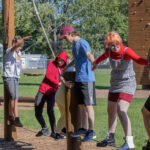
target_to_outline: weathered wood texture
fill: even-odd
[[[5,29],[6,37],[5,41],[3,45],[4,49],[4,51],[9,47],[12,45],[12,39],[13,39],[15,35],[14,20],[14,0],[4,0],[2,1],[3,11],[3,22]],[[17,130],[15,126],[11,126],[8,120],[9,114],[9,106],[8,108],[9,103],[9,99],[10,97],[7,90],[5,86],[4,87],[4,119],[5,117],[4,124],[4,137],[6,141],[8,141],[15,140],[17,137]]]
[[[129,24],[129,32],[128,45],[140,56],[144,58],[148,58],[148,54],[150,53],[150,0],[128,0],[129,2],[128,6]],[[135,63],[134,62],[134,67],[136,74],[137,83],[143,85],[143,87],[149,87],[150,89],[150,81],[148,68],[146,66],[142,66]]]
[[[75,89],[74,88],[70,89],[69,90],[66,86],[66,118],[67,134],[67,150],[83,150],[83,145],[80,141],[80,139],[73,138],[69,135],[72,133],[73,133],[73,132],[78,130],[80,124],[79,119],[80,121],[78,114],[79,114],[78,112],[78,108],[77,108],[78,106],[76,96],[77,93],[75,93]],[[64,75],[65,79],[69,81],[73,81],[74,83],[75,77],[75,72],[66,72]]]

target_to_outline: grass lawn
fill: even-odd
[[[25,76],[22,74],[20,79],[19,82],[19,96],[35,96],[38,90],[39,86],[43,79],[44,75],[43,73],[43,76]],[[110,77],[110,69],[98,69],[95,71],[96,83],[96,89],[108,89],[110,85],[109,81]],[[0,78],[0,96],[4,95],[3,94],[3,82],[1,76]],[[138,85],[137,88],[141,88],[141,85]]]
[[[136,150],[141,150],[142,146],[145,145],[148,138],[145,129],[141,112],[142,105],[143,106],[146,99],[133,99],[133,100],[129,109],[128,113],[131,120],[132,125],[132,129],[134,137],[134,141],[136,146]],[[97,99],[97,106],[95,106],[95,129],[97,136],[97,141],[102,140],[106,137],[107,129],[107,106],[107,99]],[[20,110],[19,112],[22,123],[23,121],[24,127],[40,129],[40,127],[36,120],[34,116],[34,111],[32,110]],[[116,142],[117,146],[120,146],[124,141],[123,139],[124,135],[123,130],[120,124],[120,122],[118,119],[118,124],[115,137],[116,137]],[[49,125],[49,124],[46,112],[44,109],[44,116],[46,120],[48,127]],[[0,111],[0,121],[2,124],[3,120],[3,111]],[[59,115],[59,110],[57,109],[55,109],[56,118],[58,121]]]

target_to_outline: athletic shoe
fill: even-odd
[[[66,135],[66,128],[64,127],[61,131],[61,133],[59,134]]]
[[[58,133],[56,133],[55,140],[65,139],[66,137]]]
[[[87,132],[87,129],[82,128],[81,127],[78,131],[71,134],[69,135],[72,137],[76,138],[81,136],[85,136]]]
[[[114,137],[114,133],[109,133],[111,134],[107,135],[106,139],[105,139],[102,141],[98,143],[97,142],[97,147],[103,147],[110,146],[114,146],[115,147],[116,146]]]
[[[147,145],[143,147],[142,146],[142,150],[150,150],[150,141],[148,139],[147,144]]]
[[[129,148],[129,147],[128,143],[124,143],[121,147],[116,150],[135,150],[135,148]]]
[[[91,140],[96,138],[96,135],[94,131],[92,130],[88,130],[85,136],[81,141],[83,142],[87,142]]]
[[[43,129],[36,134],[37,137],[45,135],[49,135],[50,134],[47,127],[43,128],[41,128]]]
[[[23,126],[19,118],[20,117],[16,117],[14,123],[15,126],[19,127],[23,127]]]

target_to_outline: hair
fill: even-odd
[[[110,43],[114,42],[120,45],[122,45],[122,39],[119,34],[115,31],[110,31],[112,32],[108,32],[105,39],[105,43],[106,47],[108,47]]]
[[[67,34],[72,34],[72,36],[80,36],[78,32],[76,31],[72,31],[74,32],[70,32]]]
[[[20,36],[15,36],[12,41],[12,44],[14,44],[18,42],[18,40],[21,40],[23,38]]]

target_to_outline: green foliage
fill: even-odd
[[[81,36],[88,40],[90,42],[91,46],[94,51],[100,50],[104,48],[104,42],[105,36],[108,31],[115,30],[121,35],[123,39],[125,44],[127,44],[127,40],[128,34],[127,36],[128,26],[128,1],[120,0],[110,0],[112,1],[106,0],[94,0],[91,4],[91,0],[85,0],[87,1],[81,0],[77,0],[74,5],[72,9],[72,13],[77,12],[80,7],[83,6],[87,5],[87,3],[90,3],[81,13],[74,17],[74,20],[79,20],[78,22],[74,21],[74,24],[79,31],[81,31]]]
[[[50,40],[52,47],[56,54],[63,49],[71,49],[71,45],[65,42],[60,41],[59,39],[61,28],[65,25],[73,25],[78,32],[82,38],[86,39],[90,44],[93,52],[97,51],[101,51],[105,48],[104,43],[105,36],[108,31],[115,30],[120,34],[123,39],[124,43],[127,44],[128,36],[128,1],[122,0],[72,0],[74,1],[68,0],[35,0],[36,5],[38,9],[39,13],[47,34]],[[30,53],[47,53],[51,58],[51,53],[38,20],[36,15],[32,4],[32,0],[15,0],[15,24],[16,34],[24,36],[29,35],[33,35],[33,42],[26,42],[25,48],[35,43],[35,45],[30,49]]]

